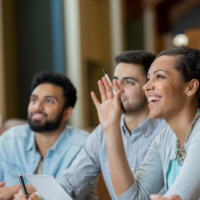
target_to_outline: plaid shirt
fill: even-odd
[[[77,156],[70,167],[62,173],[60,177],[57,178],[58,183],[73,197],[79,195],[80,191],[86,187],[93,180],[102,172],[107,188],[112,199],[114,200],[115,196],[111,178],[107,151],[106,144],[106,140],[103,129],[100,124],[91,134],[87,140],[83,148]],[[150,146],[155,137],[168,125],[164,120],[156,119],[151,119],[148,117],[135,129],[130,134],[127,129],[124,123],[124,116],[122,116],[121,123],[121,128],[125,151],[128,162],[133,173],[135,173],[143,161]],[[96,199],[94,194],[94,199]]]

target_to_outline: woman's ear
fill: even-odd
[[[199,81],[196,79],[191,79],[193,80],[189,81],[186,93],[187,96],[191,96],[195,94],[197,91],[199,87]]]
[[[73,109],[70,105],[70,107],[66,108],[63,113],[63,121],[67,121],[71,116],[73,113]]]

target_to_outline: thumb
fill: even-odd
[[[0,187],[2,187],[7,183],[4,182],[0,182]]]

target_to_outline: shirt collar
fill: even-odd
[[[67,134],[67,126],[62,132],[59,137],[54,144],[48,151],[60,151],[62,149],[62,145],[61,144],[63,143],[65,135]],[[30,131],[30,136],[26,150],[29,151],[33,149],[36,151],[37,151],[36,149],[35,136],[35,132],[31,130]]]
[[[30,128],[30,136],[28,141],[28,145],[27,146],[26,151],[31,151],[29,150],[35,149],[36,151],[35,140],[35,135],[34,130],[33,132]]]
[[[140,129],[141,133],[146,136],[150,135],[159,122],[159,119],[151,119],[150,120],[149,115],[143,122],[139,124],[139,125],[136,129],[132,130],[132,134],[135,130]],[[121,129],[124,134],[127,130],[128,133],[128,131],[125,124],[124,117],[124,113],[121,118]]]

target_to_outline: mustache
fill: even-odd
[[[45,115],[46,118],[47,116],[47,114],[38,110],[39,111],[35,111],[31,113],[31,118],[34,114],[38,113],[36,114],[41,114]]]

